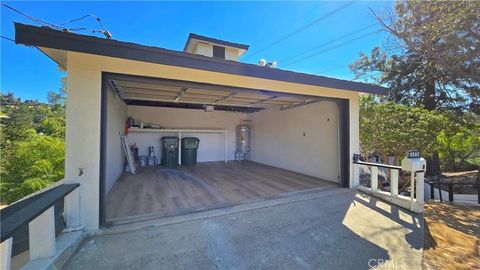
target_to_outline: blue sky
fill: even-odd
[[[338,1],[334,2],[4,2],[35,18],[54,24],[59,24],[89,14],[94,14],[102,19],[103,26],[111,32],[114,39],[177,50],[182,50],[187,37],[190,32],[250,45],[250,49],[240,61],[255,63],[262,57],[269,61],[277,60],[280,68],[293,61],[288,58],[352,32],[357,33],[320,48],[299,58],[304,60],[284,68],[296,71],[310,73],[345,79],[353,79],[353,74],[348,70],[348,65],[357,59],[360,51],[368,52],[375,46],[380,46],[386,37],[385,33],[368,34],[380,28],[376,25],[362,31],[356,31],[376,23],[370,13],[370,8],[376,11],[386,10],[392,6],[393,2],[356,2],[298,33],[257,54],[251,55],[285,36],[311,23],[326,14],[348,3]],[[60,78],[64,75],[51,60],[36,49],[18,45],[1,38],[1,92],[12,92],[23,99],[38,99],[45,102],[48,91],[57,90],[60,86]],[[1,36],[14,38],[13,21],[36,25],[32,21],[1,6]],[[72,27],[86,27],[97,30],[98,24],[92,17],[68,25]],[[88,32],[79,32],[85,34],[92,34]]]

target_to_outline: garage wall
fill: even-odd
[[[67,196],[65,208],[67,224],[82,224],[87,231],[96,231],[99,227],[100,198],[99,194],[100,172],[100,151],[102,72],[110,72],[200,82],[282,92],[348,99],[350,116],[350,157],[355,153],[359,153],[359,93],[344,90],[265,79],[172,66],[163,65],[138,61],[73,52],[67,52],[67,66],[68,74],[67,78],[66,135],[65,183],[81,183],[78,196]],[[358,171],[353,170],[353,164],[350,163],[351,187],[358,185]],[[79,168],[83,168],[83,175],[79,176]]]
[[[124,163],[125,157],[119,136],[124,134],[125,123],[127,118],[127,106],[112,89],[108,89],[107,100],[108,98],[107,125],[107,142],[106,153],[107,151],[106,160],[107,164],[106,169],[106,185],[105,192],[107,195],[124,170]]]
[[[235,128],[241,121],[246,119],[246,114],[222,111],[206,112],[202,110],[154,107],[136,106],[128,106],[128,115],[134,118],[138,122],[157,124],[162,127],[169,128],[215,129],[227,129],[228,133],[228,159],[233,161],[235,149]],[[224,161],[224,153],[225,141],[224,134],[206,133],[182,133],[182,137],[191,136],[200,138],[200,144],[197,157],[199,162],[214,161]],[[128,138],[130,143],[136,143],[139,148],[139,155],[147,155],[148,146],[155,146],[156,157],[160,158],[160,138],[163,136],[176,136],[176,134],[160,133],[138,133],[130,132]]]
[[[257,162],[336,182],[339,182],[338,113],[336,102],[324,101],[286,110],[280,110],[270,109],[247,115],[252,124],[252,148],[251,159]]]

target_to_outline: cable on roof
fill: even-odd
[[[63,23],[58,26],[64,26],[69,24],[73,22],[80,21],[90,17],[95,19],[99,25],[100,27],[100,29],[105,30],[101,22],[101,18],[95,15],[91,14],[88,14],[81,17],[74,19],[71,20]]]
[[[38,24],[60,31],[67,32],[80,31],[82,30],[89,31],[92,33],[100,33],[104,35],[107,39],[111,39],[112,37],[111,33],[107,30],[104,29],[100,18],[94,15],[86,15],[82,17],[75,19],[69,21],[59,25],[52,24],[36,18],[8,5],[3,3],[1,3],[1,5],[21,15]],[[72,28],[70,29],[63,26],[67,25],[67,24],[72,22],[81,20],[88,17],[92,17],[96,19],[101,29],[102,30],[94,29],[89,29],[84,27],[76,28]]]
[[[350,1],[336,9],[307,24],[292,32],[280,38],[259,50],[256,51],[246,57],[247,58],[249,58],[262,52],[274,46],[283,41],[316,24],[320,22],[334,14],[346,8],[355,3],[354,1]]]

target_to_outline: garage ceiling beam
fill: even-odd
[[[125,95],[124,100],[128,100],[149,101],[169,102],[173,104],[172,100],[170,99],[159,97],[155,97],[133,96],[126,96]],[[216,105],[233,106],[235,106],[247,108],[256,108],[260,109],[271,108],[280,108],[279,106],[263,105],[257,105],[249,106],[248,104],[244,104],[230,103],[223,101]],[[202,101],[190,101],[186,102],[182,100],[182,101],[178,102],[180,103],[201,104],[201,105],[210,104],[212,103],[210,103]]]
[[[174,100],[174,102],[177,102],[187,93],[188,89],[189,88],[183,88],[182,90],[177,96]]]
[[[301,98],[305,97],[314,98],[317,96],[307,95],[303,95],[280,92],[276,92],[272,90],[255,89],[238,87],[232,86],[225,86],[205,83],[186,81],[174,80],[158,78],[144,77],[134,75],[116,74],[109,74],[109,79],[114,79],[120,81],[138,83],[147,83],[157,85],[163,85],[176,87],[191,88],[208,90],[227,91],[241,93],[257,93],[263,95],[270,96],[274,95],[280,97],[284,97]]]
[[[271,97],[257,101],[249,104],[249,106],[251,106],[261,104],[267,101],[272,100],[278,97],[276,96],[271,96]]]
[[[230,93],[229,95],[225,96],[222,98],[215,101],[215,104],[220,103],[218,102],[224,101],[230,99],[238,93]]]
[[[149,100],[147,101],[139,100],[127,100],[126,103],[128,105],[144,106],[161,107],[169,107],[178,108],[191,109],[204,110],[204,105],[200,104],[182,103],[183,102],[175,103],[169,102],[153,101]],[[215,105],[215,111],[222,111],[248,113],[257,112],[262,110],[263,108],[242,107],[238,106],[229,106]]]
[[[305,100],[304,102],[300,103],[294,103],[290,105],[287,105],[281,106],[280,110],[285,110],[294,108],[310,104],[321,101],[320,99],[315,99],[311,100]]]
[[[110,80],[110,83],[115,92],[121,97],[120,89],[119,88],[114,80]]]

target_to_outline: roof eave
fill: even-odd
[[[349,81],[273,68],[266,67],[198,55],[142,45],[126,42],[105,39],[89,36],[63,32],[47,28],[33,26],[15,23],[15,42],[19,44],[92,54],[139,61],[197,69],[215,72],[267,79],[294,83],[324,87],[342,90],[375,94],[386,95],[389,90],[386,88],[364,83]]]

